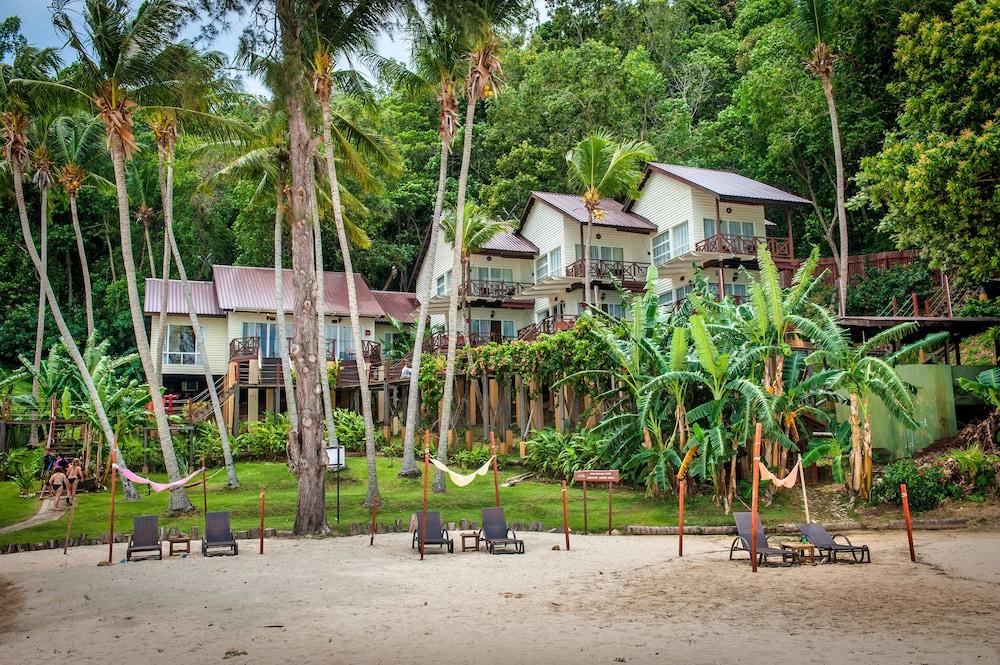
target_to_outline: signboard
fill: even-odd
[[[589,482],[612,483],[619,482],[620,479],[619,470],[584,470],[574,472],[573,481]]]

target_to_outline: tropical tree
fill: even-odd
[[[45,114],[35,114],[32,127],[35,131],[35,146],[30,158],[33,168],[32,181],[38,189],[40,194],[39,237],[40,256],[43,268],[47,270],[48,260],[49,192],[55,183],[55,167],[47,141],[52,116]],[[35,343],[32,388],[35,399],[39,399],[39,385],[37,376],[43,352],[45,321],[45,293],[40,280],[38,302]],[[35,444],[36,429],[32,428],[32,439]]]
[[[464,55],[467,50],[463,44],[463,33],[458,23],[445,17],[423,16],[416,14],[408,23],[410,37],[413,45],[412,55],[415,66],[415,80],[421,83],[420,87],[434,92],[438,103],[438,131],[441,143],[437,187],[433,212],[430,222],[427,250],[424,260],[426,278],[418,282],[417,298],[420,305],[413,342],[410,382],[405,423],[403,458],[399,475],[405,477],[415,477],[421,475],[415,460],[414,444],[419,398],[419,379],[432,285],[430,267],[434,265],[447,179],[448,161],[458,124],[458,106],[456,90],[463,73]]]
[[[832,44],[835,36],[833,0],[795,0],[794,27],[801,49],[807,53],[806,69],[820,80],[827,104],[835,159],[836,179],[836,210],[838,222],[839,250],[835,256],[838,266],[838,309],[840,316],[846,315],[847,269],[849,255],[848,230],[845,202],[845,170],[839,122],[832,81],[837,55]]]
[[[81,190],[89,183],[95,183],[103,187],[113,187],[102,175],[108,157],[103,145],[103,126],[100,121],[84,114],[62,115],[54,122],[50,137],[54,156],[58,163],[58,181],[68,200],[82,275],[88,339],[95,335],[95,318],[90,269],[77,207],[77,203]]]
[[[585,270],[583,302],[588,303],[592,298],[590,286],[593,277],[591,249],[593,237],[593,223],[595,218],[602,219],[605,213],[600,207],[602,199],[626,197],[630,199],[639,198],[638,186],[642,176],[641,163],[654,159],[653,147],[645,141],[634,140],[617,143],[609,134],[598,132],[585,138],[566,155],[570,183],[581,192],[584,205],[588,213],[587,230],[583,247]]]
[[[455,237],[464,237],[464,215],[472,148],[473,128],[476,105],[480,99],[493,97],[500,90],[502,71],[499,55],[501,40],[496,32],[512,26],[525,18],[531,10],[531,5],[521,0],[478,0],[468,3],[462,3],[450,12],[463,14],[462,19],[468,30],[470,48],[468,72],[465,81],[466,106],[462,157],[459,174],[456,208]],[[446,449],[454,394],[459,295],[457,285],[450,292],[447,326],[448,332],[445,379],[440,415],[438,449]],[[452,275],[461,275],[461,254],[453,251]],[[445,492],[444,476],[435,474],[434,492]]]
[[[134,13],[126,0],[87,0],[82,11],[82,34],[67,8],[68,0],[56,0],[53,5],[53,23],[76,53],[78,60],[73,79],[54,84],[39,82],[39,87],[72,94],[90,104],[105,125],[116,185],[122,256],[125,270],[130,313],[138,352],[147,380],[165,466],[169,480],[179,480],[180,474],[161,393],[160,377],[156,373],[145,328],[136,274],[126,180],[126,164],[139,149],[133,132],[134,116],[137,111],[153,112],[172,100],[172,93],[185,48],[174,44],[181,26],[190,13],[186,6],[172,0],[148,0]],[[171,491],[169,511],[173,513],[190,511],[194,508],[182,487]]]

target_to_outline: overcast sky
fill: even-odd
[[[42,47],[52,46],[59,47],[63,46],[65,40],[54,29],[47,0],[0,0],[0,19],[17,14],[21,20],[21,31],[29,43]],[[382,55],[404,61],[408,61],[409,45],[404,38],[384,34],[378,39],[377,48]],[[219,35],[210,48],[224,52],[231,57],[235,51],[237,42],[243,26],[234,15],[231,29],[227,32]],[[256,94],[264,94],[264,89],[256,80],[244,79],[247,91]],[[541,16],[545,13],[544,0],[535,0],[536,9]],[[198,26],[193,26],[185,31],[184,37],[194,37],[198,31]],[[68,48],[63,54],[64,59],[68,61],[74,57]],[[74,3],[70,8],[78,8],[81,3]]]

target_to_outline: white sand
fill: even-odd
[[[7,663],[417,663],[721,663],[1000,663],[1000,533],[917,532],[918,564],[909,563],[903,532],[857,534],[872,546],[874,563],[765,568],[752,577],[747,560],[728,562],[729,538],[687,537],[687,557],[676,558],[676,537],[574,537],[572,552],[550,550],[563,539],[556,534],[526,534],[527,555],[490,557],[484,553],[433,554],[420,563],[407,535],[382,535],[370,549],[366,538],[267,541],[267,554],[258,556],[255,542],[242,541],[240,557],[172,559],[96,567],[107,546],[0,556],[0,623],[0,661]],[[118,545],[115,560],[124,558],[124,545]]]

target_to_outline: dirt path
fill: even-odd
[[[40,524],[56,520],[60,518],[65,512],[57,507],[52,497],[43,500],[37,513],[31,517],[20,522],[0,528],[0,534],[4,534],[14,532]]]

